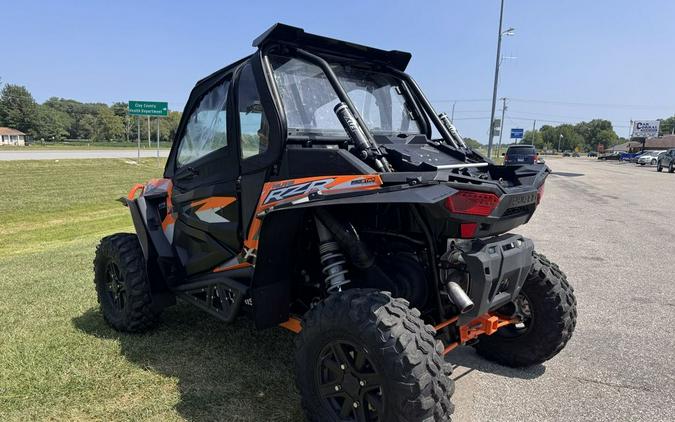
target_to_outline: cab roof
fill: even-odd
[[[253,46],[261,49],[274,44],[295,47],[313,51],[320,54],[325,53],[335,56],[340,56],[362,61],[382,63],[401,71],[405,70],[412,56],[407,52],[392,50],[387,51],[375,48],[340,40],[308,33],[301,28],[280,23],[276,23],[252,42]]]

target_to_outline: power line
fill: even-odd
[[[444,100],[433,100],[430,102],[435,103],[455,103],[468,102],[488,102],[492,100],[490,99],[446,99]]]
[[[514,98],[508,97],[512,100],[518,102],[540,103],[544,104],[561,105],[580,106],[603,107],[629,108],[656,109],[675,109],[675,105],[647,105],[631,104],[609,103],[594,103],[576,102],[562,101],[546,100],[532,99]]]

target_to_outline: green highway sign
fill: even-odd
[[[168,102],[136,101],[128,101],[128,115],[149,116],[164,117],[168,116]]]

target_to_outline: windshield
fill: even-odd
[[[535,154],[535,148],[532,146],[510,146],[507,151],[507,153],[520,154]]]
[[[346,136],[345,132],[333,110],[338,101],[337,95],[323,72],[318,66],[299,59],[270,55],[270,62],[274,71],[274,76],[285,110],[289,135]],[[392,75],[354,68],[340,64],[331,64],[332,69],[372,133],[381,135],[420,134],[420,129],[407,104],[405,97],[401,94],[400,81]]]

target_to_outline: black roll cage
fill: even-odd
[[[284,56],[299,58],[319,66],[326,76],[341,102],[345,103],[355,117],[361,128],[373,145],[377,145],[374,135],[367,126],[327,61],[332,59],[352,61],[362,64],[373,70],[391,74],[401,81],[402,93],[411,105],[423,132],[429,140],[432,136],[431,123],[442,136],[444,150],[459,159],[466,160],[466,152],[454,147],[455,143],[452,135],[442,122],[432,105],[412,77],[404,72],[411,57],[410,53],[393,50],[387,51],[306,33],[302,29],[282,24],[277,24],[254,40],[253,46],[258,48],[257,52],[219,70],[197,82],[186,104],[165,168],[164,177],[171,178],[175,174],[177,151],[190,115],[201,99],[209,90],[229,74],[233,76],[227,107],[232,110],[237,103],[238,74],[247,63],[251,64],[256,84],[270,128],[269,139],[279,141],[269,143],[268,151],[254,159],[240,160],[241,174],[247,174],[278,166],[289,136],[284,105],[277,88],[269,58],[270,53],[279,53]],[[228,113],[228,138],[237,143],[240,134],[239,123],[234,113]],[[345,142],[346,137],[332,141]]]

